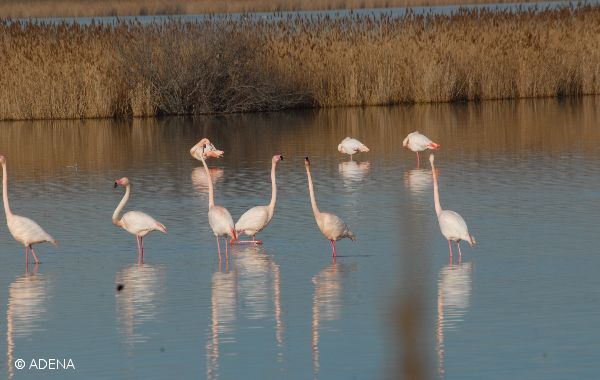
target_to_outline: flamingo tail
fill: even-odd
[[[431,143],[430,143],[428,147],[433,150],[436,150],[440,148],[441,146],[442,145],[433,142]]]
[[[364,144],[360,146],[359,151],[362,152],[369,152],[369,148],[365,145]]]
[[[469,235],[470,238],[469,243],[471,247],[474,247],[476,245],[476,241],[474,237],[472,236],[474,235]]]
[[[158,229],[162,232],[166,234],[168,234],[168,232],[166,228],[162,223],[158,222],[156,222]]]

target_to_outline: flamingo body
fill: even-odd
[[[216,237],[229,236],[234,237],[234,224],[233,219],[231,215],[227,209],[221,206],[215,205],[209,207],[208,216],[209,224],[213,232]]]
[[[407,135],[403,142],[403,146],[409,149],[414,152],[421,152],[430,149],[436,150],[439,149],[440,145],[434,142],[426,136],[416,131]]]
[[[283,159],[283,155],[274,155],[272,158],[271,179],[272,185],[272,195],[270,204],[263,206],[255,206],[244,213],[239,219],[235,225],[236,232],[241,232],[249,236],[253,236],[253,240],[249,241],[251,243],[255,243],[259,244],[262,242],[255,240],[255,235],[268,226],[272,219],[274,214],[277,196],[276,175],[276,171],[277,163]]]
[[[338,146],[338,150],[340,153],[347,154],[351,156],[357,153],[362,152],[369,152],[369,148],[358,140],[350,137],[345,137]]]
[[[34,221],[25,217],[16,215],[7,216],[7,225],[10,232],[14,239],[26,247],[36,244],[47,242],[54,244],[57,242]]]
[[[121,221],[121,227],[128,232],[139,237],[145,237],[149,233],[153,231],[157,231],[161,232],[166,233],[166,228],[159,222],[150,216],[142,212],[138,211],[129,211],[122,216]]]

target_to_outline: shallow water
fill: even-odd
[[[597,218],[600,213],[598,168],[600,161],[600,97],[569,100],[532,100],[468,104],[316,110],[187,119],[8,122],[0,123],[0,152],[7,156],[12,212],[34,218],[61,243],[57,248],[43,244],[36,249],[43,263],[25,273],[24,250],[12,240],[3,222],[0,231],[0,317],[7,316],[0,326],[0,371],[9,378],[165,379],[177,373],[177,378],[348,379],[404,378],[410,375],[449,379],[539,379],[596,378],[600,373],[597,345],[600,338],[600,289]],[[286,157],[278,169],[279,196],[275,218],[262,235],[263,247],[233,247],[229,259],[219,264],[215,242],[207,222],[207,183],[199,162],[189,156],[189,148],[205,135],[226,152],[223,159],[209,161],[217,192],[216,199],[237,218],[250,206],[269,203],[271,155],[281,153]],[[463,245],[463,258],[449,263],[447,245],[437,228],[427,154],[417,170],[415,154],[402,148],[402,139],[411,130],[420,130],[443,146],[437,154],[442,205],[462,214],[479,243],[475,250]],[[127,175],[133,184],[132,197],[125,210],[145,210],[168,227],[169,235],[154,234],[145,239],[145,264],[137,266],[135,238],[111,224],[111,216],[124,191],[113,187],[113,180]],[[310,155],[319,207],[342,217],[358,235],[358,242],[340,241],[338,262],[332,263],[328,244],[317,228],[309,205],[303,156]],[[12,364],[20,357],[29,365],[32,358],[72,358],[76,370],[15,369]],[[345,135],[357,137],[372,149],[351,163],[335,149]]]

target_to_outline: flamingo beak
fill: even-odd
[[[280,155],[280,160],[283,161],[284,160],[284,156],[282,155]]]
[[[116,180],[114,183],[114,187],[112,188],[117,188],[118,184],[118,183]]]

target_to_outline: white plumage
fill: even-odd
[[[194,146],[190,150],[190,154],[196,159],[201,161],[201,157],[205,158],[219,158],[223,155],[223,151],[217,149],[207,138],[203,138]]]
[[[350,137],[345,137],[338,146],[338,151],[342,153],[350,155],[351,160],[353,155],[359,152],[369,152],[369,148],[358,140]]]
[[[470,234],[465,221],[458,213],[448,210],[443,210],[440,203],[438,185],[434,162],[434,155],[430,154],[430,162],[432,170],[434,189],[434,198],[435,208],[438,219],[440,230],[442,234],[449,242],[450,255],[452,255],[450,241],[456,241],[460,254],[462,254],[460,246],[460,241],[463,240],[468,242],[473,247],[476,243],[474,237]]]
[[[33,255],[37,265],[38,260],[32,245],[47,242],[57,245],[55,239],[46,232],[34,221],[25,217],[13,214],[10,208],[8,197],[8,183],[6,161],[5,157],[0,155],[0,164],[2,165],[3,173],[3,200],[7,224],[9,230],[14,239],[26,248],[26,263],[28,259],[28,249],[31,249]]]
[[[414,152],[419,152],[424,151],[428,149],[437,149],[441,146],[434,142],[426,136],[416,131],[407,135],[403,142],[403,146],[408,148]]]
[[[277,195],[276,177],[275,173],[277,163],[281,160],[283,160],[283,156],[279,155],[274,155],[272,158],[271,179],[272,185],[272,196],[270,204],[265,206],[255,206],[244,213],[239,219],[235,225],[235,230],[239,233],[241,232],[249,236],[253,236],[251,243],[256,243],[260,244],[261,242],[256,240],[255,235],[268,226],[274,214]]]

